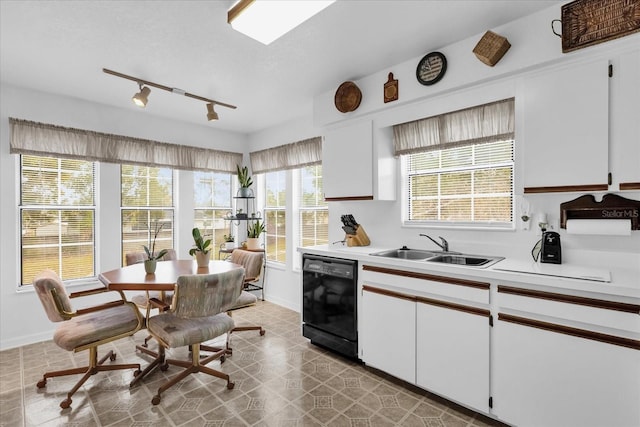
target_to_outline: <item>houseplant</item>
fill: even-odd
[[[255,250],[255,249],[259,249],[259,238],[260,234],[264,232],[265,228],[264,223],[260,222],[260,220],[256,220],[256,221],[249,225],[247,229],[247,248]]]
[[[235,246],[235,240],[234,236],[230,233],[229,235],[225,235],[223,236],[225,243],[225,249],[229,250],[234,248]]]
[[[252,197],[252,191],[248,188],[253,184],[252,179],[249,174],[247,166],[241,167],[237,165],[238,180],[240,187],[238,195],[241,197]]]
[[[199,268],[207,267],[209,263],[209,252],[211,248],[211,239],[207,239],[205,240],[200,231],[196,226],[192,230],[192,234],[194,241],[194,247],[189,250],[189,255],[194,256],[195,254],[196,258],[197,264]]]
[[[149,226],[148,245],[143,245],[147,258],[144,263],[146,273],[151,274],[155,273],[156,268],[157,264],[157,260],[161,259],[167,252],[167,249],[163,249],[156,254],[155,251],[156,241],[157,237],[164,226],[163,222],[154,221],[153,232]],[[153,233],[153,239],[151,236]]]

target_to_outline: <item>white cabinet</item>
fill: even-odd
[[[415,345],[416,305],[415,301],[405,298],[400,293],[386,292],[377,288],[365,286],[362,293],[360,324],[364,326],[359,331],[359,339],[362,350],[361,359],[368,365],[381,370],[410,383],[415,383],[415,364],[416,360]]]
[[[524,168],[524,193],[559,191],[604,191],[608,190],[609,91],[608,60],[599,61],[548,70],[524,79],[522,83],[523,129],[516,131],[518,141],[523,142]]]
[[[454,305],[435,305],[419,298],[417,304],[416,355],[416,384],[423,388],[434,391],[447,398],[485,413],[489,413],[489,343],[490,335],[489,310],[476,310]]]
[[[611,79],[611,97],[612,101],[610,115],[610,149],[612,180],[612,190],[640,190],[640,74],[640,50],[620,55],[612,60],[613,68],[613,75]]]
[[[499,312],[493,328],[492,381],[493,413],[505,422],[523,427],[531,426],[560,427],[640,426],[640,342],[637,338],[640,334],[639,305],[498,285]]]
[[[628,348],[584,338],[498,320],[495,325],[496,343],[494,356],[496,371],[493,387],[493,412],[501,419],[511,424],[522,426],[571,427],[640,426],[640,350]]]
[[[391,129],[374,129],[372,120],[365,120],[329,130],[325,134],[322,148],[323,166],[323,183],[326,200],[395,200],[395,160],[392,153],[392,140]]]

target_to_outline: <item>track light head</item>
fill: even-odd
[[[132,101],[139,107],[144,108],[146,105],[148,101],[148,96],[150,93],[150,88],[141,84],[139,86],[141,91],[137,93],[132,97]]]
[[[208,121],[216,121],[219,119],[218,115],[214,110],[214,104],[212,103],[207,103],[207,111],[208,109],[207,117]]]

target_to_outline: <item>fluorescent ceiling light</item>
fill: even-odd
[[[334,0],[239,0],[228,12],[228,23],[236,30],[262,43],[267,45],[335,2]]]

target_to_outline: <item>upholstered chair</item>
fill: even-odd
[[[119,299],[99,305],[75,310],[73,308],[70,299],[107,292],[106,288],[102,288],[68,294],[65,285],[53,270],[45,270],[35,277],[33,285],[50,321],[60,323],[53,336],[53,341],[62,349],[75,352],[89,350],[89,362],[88,366],[44,373],[43,379],[36,384],[39,389],[45,387],[48,378],[77,374],[84,374],[59,405],[63,408],[69,408],[72,402],[71,396],[93,375],[100,371],[108,371],[122,369],[135,369],[134,376],[140,373],[140,364],[103,364],[108,359],[113,362],[117,355],[111,350],[98,361],[98,346],[132,335],[143,327],[144,321],[140,311],[133,303],[126,301],[123,293],[119,292]]]
[[[231,316],[233,311],[244,308],[257,305],[257,297],[245,289],[256,288],[263,288],[264,284],[264,275],[263,271],[264,261],[264,253],[260,252],[248,251],[236,248],[228,259],[228,261],[244,266],[246,272],[243,284],[243,290],[235,304],[226,312]],[[262,326],[258,325],[248,325],[244,326],[236,326],[231,332],[257,330],[262,337],[266,332]],[[232,350],[229,346],[227,340],[227,353],[232,355]]]
[[[150,298],[160,299],[167,304],[170,304],[173,296],[173,292],[169,291],[162,292],[158,291],[150,291],[148,292],[142,292],[134,294],[131,299],[137,306],[146,311],[146,317],[148,318],[150,314],[150,310],[154,308],[148,304]],[[144,262],[147,258],[146,253],[141,251],[136,252],[130,252],[125,254],[125,261],[127,266]],[[177,260],[177,255],[175,249],[168,249],[166,254],[159,261]],[[151,336],[147,336],[141,346],[146,348],[148,346],[148,342]],[[155,357],[155,353],[147,353],[149,354]],[[141,350],[144,352],[144,348],[138,348]]]
[[[206,346],[205,342],[230,332],[234,326],[233,319],[224,312],[238,299],[242,289],[244,273],[244,268],[238,268],[223,273],[179,276],[176,284],[173,302],[170,308],[149,319],[147,326],[149,331],[160,344],[158,356],[150,366],[159,365],[162,370],[166,370],[169,364],[184,367],[183,371],[158,388],[157,394],[151,399],[154,406],[160,402],[162,393],[192,373],[202,372],[226,380],[228,389],[235,387],[227,374],[204,366],[217,358],[224,362],[225,350]],[[182,347],[190,345],[191,361],[166,359],[166,349]],[[214,352],[206,357],[200,357],[200,349]],[[163,304],[158,300],[152,300],[154,304]]]

